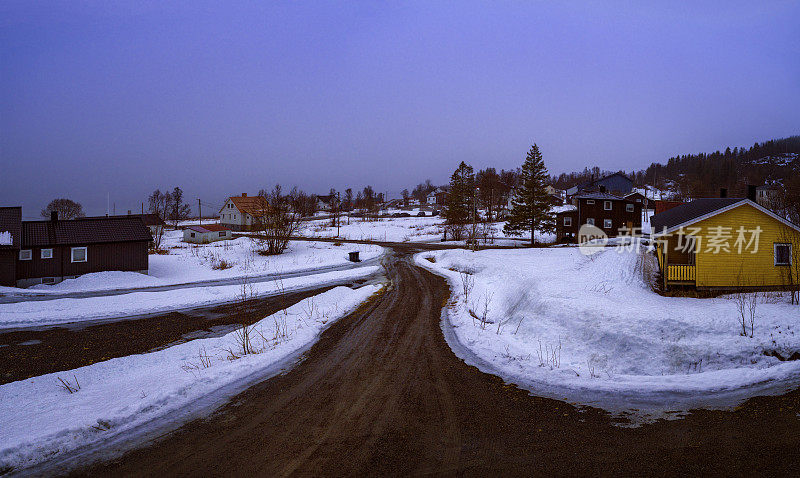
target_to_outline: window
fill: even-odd
[[[193,238],[195,238],[195,234],[193,231],[191,234],[190,232],[190,237]]]
[[[587,205],[591,205],[595,204],[595,200],[591,199],[589,199],[586,201]]]
[[[40,258],[43,259],[52,259],[53,255],[53,251],[52,247],[47,249],[41,249]]]
[[[226,233],[225,231],[220,231],[219,233],[219,237],[225,237]]]
[[[602,226],[606,229],[608,229],[612,228],[612,220],[610,219],[604,219],[604,226]]]
[[[626,211],[629,212],[634,212],[634,204],[626,204]]]
[[[87,262],[87,247],[72,247],[71,250],[71,262],[75,263],[78,262]]]
[[[586,224],[591,225],[595,225],[595,221],[594,218],[587,218],[586,223]]]
[[[570,217],[564,217],[563,222],[564,226],[571,226],[572,222],[572,218]]]
[[[22,261],[27,261],[32,260],[32,250],[28,249],[29,250],[20,250],[19,255],[19,260]]]
[[[775,243],[774,246],[774,262],[775,266],[787,266],[791,265],[792,259],[792,245],[787,243]]]
[[[641,203],[642,201],[642,199],[641,198],[637,198],[636,201],[637,203]]]
[[[612,210],[612,201],[604,201],[604,210]]]

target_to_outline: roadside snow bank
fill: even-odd
[[[58,372],[0,386],[0,470],[24,468],[86,445],[106,440],[185,407],[198,407],[201,398],[221,392],[231,396],[245,388],[251,383],[279,373],[285,367],[280,362],[288,357],[293,358],[315,342],[321,332],[334,321],[344,316],[377,291],[381,286],[371,285],[354,290],[339,287],[302,301],[285,310],[263,319],[252,327],[255,347],[260,353],[243,355],[235,332],[221,337],[195,340],[155,352],[121,357],[65,372]],[[59,377],[66,381],[79,390],[71,394],[60,385]],[[241,357],[232,359],[230,350]]]
[[[63,298],[41,301],[28,301],[5,304],[0,304],[0,329],[9,328],[54,325],[64,323],[111,318],[125,317],[167,311],[172,311],[233,301],[241,292],[241,285],[186,288],[166,291],[138,292],[109,296],[85,298]],[[377,272],[381,268],[377,266],[366,266],[352,269],[322,273],[268,282],[258,282],[251,284],[254,295],[259,296],[274,294],[283,291],[288,292],[367,277]]]
[[[478,251],[455,250],[420,253],[415,258],[418,264],[448,278],[457,303],[447,310],[443,327],[451,326],[456,340],[479,360],[487,363],[508,380],[524,386],[556,386],[559,394],[565,389],[606,392],[605,396],[643,396],[660,397],[735,390],[775,381],[800,382],[800,361],[783,361],[765,354],[775,350],[785,357],[800,349],[800,308],[790,305],[787,298],[776,294],[758,302],[753,339],[742,335],[735,301],[729,298],[704,299],[670,298],[653,293],[636,272],[638,254],[608,248],[588,259],[575,248]],[[475,282],[465,298],[464,286]]]

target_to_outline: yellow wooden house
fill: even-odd
[[[651,217],[652,234],[665,288],[676,286],[688,286],[700,289],[778,289],[797,286],[798,261],[800,253],[800,227],[749,199],[731,198],[708,198],[694,200]]]

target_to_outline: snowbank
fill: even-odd
[[[0,304],[0,329],[21,327],[42,326],[109,318],[127,317],[166,311],[172,311],[234,301],[241,292],[241,285],[228,285],[226,286],[185,288],[166,291],[136,292],[111,296],[84,298],[63,298],[41,301],[27,301],[4,304]],[[381,269],[377,266],[366,266],[347,270],[328,272],[267,282],[258,282],[251,284],[253,293],[259,296],[273,294],[283,291],[287,292],[367,277]]]
[[[26,467],[85,445],[107,440],[169,414],[171,419],[178,409],[202,407],[204,397],[222,394],[232,396],[254,382],[276,374],[291,364],[296,356],[316,341],[322,330],[354,309],[372,294],[379,290],[381,286],[366,286],[356,290],[339,287],[303,301],[254,324],[255,346],[260,353],[233,358],[230,353],[241,355],[235,332],[218,338],[199,339],[155,352],[113,359],[66,372],[58,372],[0,386],[0,469]],[[71,394],[60,385],[59,377],[63,379],[79,390]],[[285,331],[284,337],[274,338],[278,329]]]
[[[416,263],[448,278],[458,303],[446,311],[445,336],[452,332],[459,343],[511,382],[556,389],[607,392],[606,396],[666,396],[730,391],[777,381],[800,384],[800,361],[783,362],[764,353],[775,350],[785,356],[800,350],[800,309],[778,294],[758,303],[754,338],[741,336],[736,304],[729,298],[703,299],[663,297],[651,291],[636,271],[638,253],[607,248],[590,258],[582,255],[577,248],[537,249],[471,252],[458,250],[418,253]],[[466,299],[460,270],[471,272],[466,280],[475,282]],[[485,312],[487,324],[481,324]]]

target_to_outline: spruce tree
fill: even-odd
[[[462,161],[451,177],[450,186],[446,203],[446,209],[443,214],[449,230],[450,230],[454,240],[460,240],[460,237],[463,233],[463,226],[470,222],[473,213],[474,203],[474,183],[475,179],[473,168]]]
[[[555,230],[555,222],[554,217],[550,212],[550,200],[546,190],[548,182],[548,173],[538,147],[535,143],[530,150],[521,169],[520,184],[514,191],[514,195],[512,199],[512,209],[507,223],[504,227],[504,232],[515,235],[520,235],[525,232],[530,232],[531,244],[535,243],[534,231],[549,232]]]

